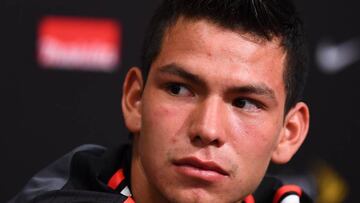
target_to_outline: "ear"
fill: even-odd
[[[139,132],[141,128],[141,99],[143,88],[143,81],[140,69],[137,67],[132,67],[127,73],[124,82],[123,86],[122,105],[122,109],[126,126],[130,132],[135,133],[135,134]]]
[[[278,143],[272,155],[272,160],[274,163],[281,164],[288,162],[297,151],[300,147],[307,135],[309,127],[309,108],[304,102],[300,102],[288,112],[285,118],[284,124],[279,137]]]

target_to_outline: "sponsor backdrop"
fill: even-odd
[[[139,64],[141,45],[145,29],[152,12],[159,1],[147,1],[143,0],[123,1],[108,0],[100,1],[41,0],[13,1],[1,1],[2,28],[1,77],[1,121],[0,152],[1,159],[0,176],[0,202],[4,202],[18,192],[31,176],[49,163],[78,145],[85,143],[94,143],[111,147],[128,138],[128,133],[123,125],[120,104],[123,77],[129,67]],[[343,3],[333,0],[301,1],[296,2],[305,22],[310,43],[311,71],[304,99],[310,104],[312,116],[310,134],[302,149],[287,166],[271,166],[269,172],[288,182],[294,182],[301,185],[320,203],[360,202],[358,195],[354,194],[357,188],[359,165],[358,152],[360,124],[360,94],[358,90],[360,83],[360,28],[358,24],[360,2],[353,0]]]

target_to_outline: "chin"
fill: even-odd
[[[212,202],[223,203],[227,203],[242,202],[239,200],[229,199],[229,196],[225,194],[223,195],[219,194],[215,194],[205,191],[201,188],[197,188],[195,189],[189,189],[185,191],[180,191],[176,192],[172,191],[169,191],[170,195],[169,193],[170,198],[168,198],[168,202],[175,203],[207,203]]]

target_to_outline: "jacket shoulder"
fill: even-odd
[[[72,163],[74,157],[80,154],[87,154],[91,156],[100,157],[106,151],[105,147],[98,145],[90,144],[86,144],[75,148],[71,151],[55,161],[48,166],[44,168],[32,177],[18,194],[7,203],[31,202],[38,196],[46,193],[52,191],[56,191],[62,189],[68,182],[70,178]]]

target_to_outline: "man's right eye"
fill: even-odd
[[[172,83],[167,85],[167,90],[169,93],[170,94],[176,96],[182,96],[186,97],[189,96],[193,96],[193,93],[187,88],[183,85],[178,83]]]

